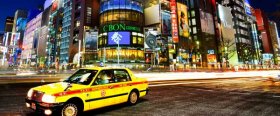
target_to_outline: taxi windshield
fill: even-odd
[[[66,82],[76,84],[81,84],[86,85],[90,84],[90,83],[98,71],[96,70],[85,69],[81,69],[79,70],[75,73],[65,80],[62,82]]]

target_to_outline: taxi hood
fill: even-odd
[[[60,82],[56,83],[53,83],[45,85],[39,86],[32,89],[34,90],[39,91],[41,92],[45,92],[43,93],[51,95],[57,93],[64,92],[64,91],[68,86],[69,83],[65,82]],[[69,87],[68,90],[73,90],[82,89],[87,87],[87,85],[75,84],[71,84],[72,87]]]

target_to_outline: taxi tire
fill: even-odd
[[[134,90],[135,91],[131,91],[129,95],[127,103],[130,105],[134,105],[137,104],[139,97],[139,96],[138,92]]]
[[[62,108],[61,113],[62,116],[68,116],[64,114],[66,113],[65,112],[66,108],[74,109],[76,113],[72,116],[79,116],[81,113],[81,108],[79,107],[80,106],[75,103],[69,102],[70,103],[66,103]]]

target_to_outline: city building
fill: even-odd
[[[215,1],[211,0],[188,0],[188,6],[189,20],[188,24],[189,24],[190,35],[188,47],[188,54],[190,54],[189,60],[190,59],[191,64],[196,64],[197,66],[206,67],[210,65],[216,64],[218,60],[220,60],[219,56],[218,55],[218,46],[216,36],[216,29],[214,17],[216,17],[215,11],[216,7]],[[178,5],[177,3],[177,9],[179,6]],[[179,12],[179,9],[176,10]]]
[[[99,19],[100,13],[99,14],[100,6],[100,0],[76,0],[72,1],[72,9],[70,35],[70,40],[66,40],[67,42],[63,46],[63,48],[67,48],[62,52],[68,54],[67,59],[68,57],[68,62],[66,62],[72,65],[72,66],[93,65],[97,60],[97,46],[98,28],[100,23]],[[65,61],[60,60],[63,62]]]
[[[62,29],[61,38],[60,56],[60,61],[58,62],[65,64],[66,66],[69,62],[69,47],[71,38],[70,37],[71,24],[72,16],[72,0],[64,0],[63,3],[64,8],[63,13]]]
[[[58,68],[59,66],[60,45],[61,39],[62,26],[63,12],[63,0],[53,0],[52,2],[50,14],[49,18],[48,29],[48,38],[46,48],[46,57],[47,55],[46,62],[46,66],[49,68]]]
[[[269,29],[271,37],[272,46],[273,48],[273,56],[274,62],[277,66],[279,63],[280,58],[279,53],[280,55],[279,47],[280,49],[279,44],[279,39],[277,26],[275,22],[273,21],[269,21]]]
[[[5,45],[3,43],[4,33],[0,33],[0,46],[1,46]]]
[[[12,32],[14,23],[14,17],[7,17],[5,23],[4,32]]]
[[[238,64],[250,64],[254,63],[255,49],[253,40],[250,29],[251,27],[250,18],[248,18],[248,12],[250,11],[250,7],[248,11],[248,8],[249,2],[246,0],[217,0],[218,3],[231,8],[231,12],[233,16],[233,20],[234,24],[233,28],[235,29],[235,39],[236,49],[238,56]]]
[[[37,66],[37,60],[38,46],[39,36],[41,29],[42,13],[39,14],[28,22],[26,28],[24,35],[23,44],[23,48],[21,60],[22,60],[22,64],[25,64],[27,66],[33,66],[33,67]]]
[[[47,57],[46,53],[47,55],[47,50],[48,50],[46,45],[47,45],[49,35],[49,31],[48,29],[51,11],[51,6],[47,6],[47,8],[45,8],[45,9],[42,13],[41,29],[39,30],[41,30],[39,36],[37,55],[39,66],[38,68],[43,68],[45,67],[47,62],[46,61]]]
[[[232,14],[231,12],[231,8],[220,4],[218,4],[218,23],[219,21],[217,28],[218,26],[219,33],[217,34],[219,39],[219,55],[225,59],[222,59],[222,63],[225,63],[226,58],[227,59],[229,64],[234,65],[239,65],[237,52],[236,45],[235,32],[233,19],[234,19]]]
[[[259,34],[257,23],[257,20],[255,15],[252,15],[255,13],[255,9],[254,8],[250,6],[250,4],[248,0],[245,0],[245,11],[247,15],[247,23],[248,25],[249,39],[250,37],[253,43],[254,49],[254,53],[252,58],[253,62],[251,63],[256,64],[260,64],[260,63],[262,60],[262,53],[263,49],[261,37],[260,39]]]
[[[98,36],[98,60],[105,63],[112,64],[119,64],[123,66],[131,66],[144,63],[144,35],[143,31],[144,23],[144,17],[143,0],[124,0],[120,1],[114,0],[101,0],[99,14],[100,12],[100,24]],[[153,10],[153,15],[158,15],[155,13],[159,12],[156,8],[154,12]],[[150,20],[156,20],[151,18]]]
[[[272,43],[271,37],[269,29],[269,24],[267,16],[259,9],[255,9],[254,15],[256,16],[257,21],[258,31],[261,33],[259,34],[262,41],[263,50],[262,53],[262,64],[267,65],[274,64],[274,62],[273,57],[274,59],[273,52],[274,54]]]
[[[17,10],[15,13],[14,19],[14,23],[12,31],[12,35],[11,42],[9,45],[10,46],[9,48],[10,56],[13,56],[9,58],[9,62],[12,62],[12,64],[17,65],[18,65],[20,64],[20,60],[21,56],[22,48],[24,33],[26,28],[26,25],[28,21],[27,16],[28,18],[28,12],[24,10]]]

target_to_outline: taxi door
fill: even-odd
[[[130,92],[132,84],[131,86],[131,80],[127,71],[123,69],[117,69],[115,70],[114,71],[114,78],[115,82],[114,86],[115,85],[113,89],[114,89],[115,94],[117,94],[115,101],[116,104],[126,102],[128,100],[128,96]]]
[[[94,109],[110,105],[114,102],[114,95],[115,93],[113,89],[111,89],[111,84],[110,79],[108,75],[109,70],[102,70],[95,79],[90,89],[90,92],[86,95],[88,96],[86,102],[90,104],[89,105],[90,109]]]

